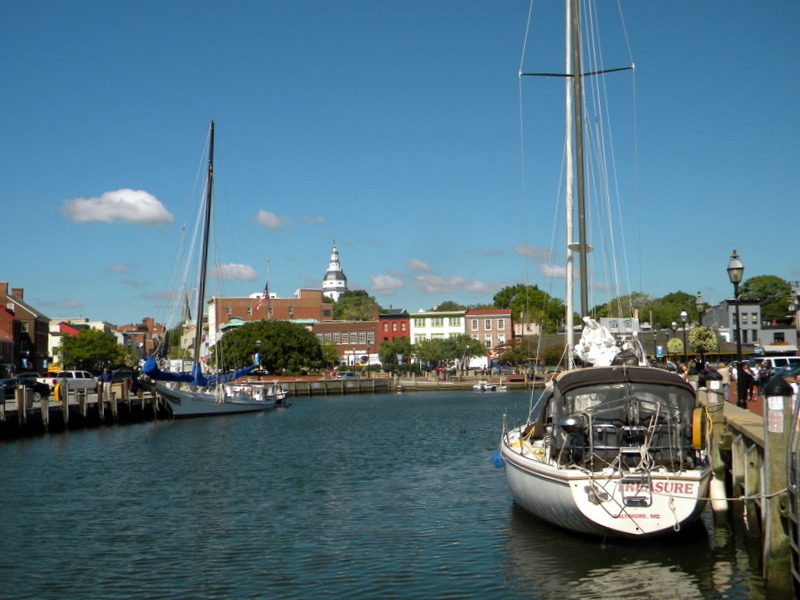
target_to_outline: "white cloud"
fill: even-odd
[[[153,194],[140,190],[122,189],[103,193],[100,197],[90,198],[79,198],[65,201],[61,212],[74,222],[99,221],[111,223],[115,220],[125,221],[144,226],[159,226],[163,224],[173,222],[174,217]]]
[[[256,279],[256,273],[252,266],[240,264],[226,264],[224,265],[214,265],[211,270],[210,276],[215,279],[232,280],[252,281]]]
[[[407,263],[406,267],[409,271],[416,272],[420,271],[423,272],[430,272],[430,267],[424,262],[414,258]]]
[[[289,224],[290,224],[290,219],[283,217],[279,217],[273,213],[268,211],[260,210],[255,218],[255,222],[272,230],[277,230]]]
[[[551,253],[549,249],[526,244],[519,244],[514,246],[514,251],[518,256],[532,258],[539,260],[546,260],[551,258]]]
[[[393,295],[396,291],[405,287],[405,283],[400,279],[386,275],[380,274],[374,276],[370,276],[372,283],[371,290],[378,294],[385,295]]]
[[[566,268],[563,266],[553,265],[542,263],[537,266],[537,270],[543,275],[550,278],[566,279]],[[575,272],[577,273],[577,269]]]
[[[420,275],[415,278],[415,286],[421,291],[425,293],[448,294],[461,291],[484,294],[492,293],[491,287],[479,281],[472,281],[459,277],[454,277],[446,278],[430,275]]]
[[[323,224],[327,221],[324,217],[318,216],[320,217],[303,217],[303,219],[306,223],[313,224]]]
[[[108,266],[108,270],[112,272],[119,273],[126,273],[128,272],[128,268],[124,265],[113,265],[109,267]]]

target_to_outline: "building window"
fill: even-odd
[[[401,325],[401,331],[404,332],[406,331],[406,322],[402,322]]]
[[[785,341],[785,333],[783,332],[774,332],[773,335],[773,342],[776,343],[784,343]]]
[[[492,320],[490,319],[485,319],[484,322],[484,329],[487,330],[491,330],[492,328]]]
[[[358,343],[362,344],[366,343],[366,332],[362,331],[358,333]]]
[[[477,341],[480,339],[479,336],[479,334],[475,333],[473,333],[472,336],[473,339]]]
[[[294,317],[294,307],[290,306],[289,308],[288,306],[288,315],[289,319],[295,318]]]
[[[25,333],[29,332],[29,323],[26,321],[21,321],[20,326],[21,324],[21,330],[24,334]]]
[[[506,342],[505,335],[505,334],[500,333],[502,334],[498,334],[497,341],[498,345],[504,344]]]
[[[449,323],[450,327],[458,327],[460,324],[460,318],[458,317],[453,317],[449,318]]]
[[[392,331],[395,332],[397,331],[397,322],[393,322],[392,325]]]
[[[443,318],[439,317],[435,317],[437,318],[432,318],[432,327],[443,327]]]
[[[374,331],[370,331],[368,332],[367,333],[367,337],[368,343],[373,344],[374,344],[375,340],[375,338]]]
[[[484,343],[488,350],[492,348],[492,335],[490,334],[485,334]]]
[[[497,328],[500,330],[506,329],[505,328],[504,318],[503,320],[502,318],[497,320]]]
[[[230,317],[232,310],[231,311],[231,306],[227,305],[225,309],[226,315],[226,316]]]
[[[268,318],[271,318],[273,315],[273,308],[270,304],[268,307]]]
[[[425,324],[425,319],[423,318],[416,318],[418,319],[414,319],[414,323],[415,327],[420,328],[424,328]]]
[[[479,328],[479,323],[478,319],[472,319],[471,322],[471,326],[472,330],[478,330]]]
[[[251,316],[253,314],[253,310],[252,307],[248,306],[247,309],[247,315]]]
[[[340,337],[341,337],[339,332],[334,332],[333,335],[333,341],[335,344],[339,344],[340,342]]]
[[[388,323],[384,322],[383,325],[383,330],[384,332],[388,332]]]
[[[324,336],[325,342],[330,342],[332,338],[331,332],[325,332]]]

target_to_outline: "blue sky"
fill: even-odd
[[[224,294],[241,297],[263,289],[269,259],[272,291],[285,298],[301,287],[320,288],[334,239],[351,288],[365,289],[383,305],[419,310],[446,300],[487,304],[498,289],[528,280],[562,298],[563,279],[549,278],[560,258],[545,255],[553,242],[553,214],[559,188],[563,130],[563,83],[555,79],[518,81],[529,1],[312,1],[47,2],[6,2],[0,22],[4,119],[0,186],[5,218],[2,280],[25,289],[25,299],[52,318],[81,316],[121,324],[161,317],[182,226],[191,221],[197,197],[196,180],[210,119],[216,120],[217,253],[240,279],[225,279]],[[633,59],[637,72],[609,77],[609,105],[619,107],[615,151],[624,208],[625,283],[620,292],[641,291],[658,296],[681,289],[715,303],[733,293],[725,271],[730,252],[737,248],[745,265],[745,278],[767,274],[797,280],[798,178],[800,3],[794,1],[650,2],[622,1],[627,43],[613,2],[600,2],[605,66],[623,66]],[[522,65],[525,70],[563,70],[563,3],[550,0],[533,3],[533,21]],[[597,269],[598,290],[611,283]]]

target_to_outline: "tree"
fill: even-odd
[[[488,352],[486,346],[481,342],[466,334],[457,334],[449,337],[444,340],[445,352],[445,360],[457,362],[455,363],[461,367],[462,374],[468,367],[470,359],[481,356],[485,356]]]
[[[565,305],[560,299],[554,298],[534,285],[516,284],[518,285],[506,287],[497,292],[493,298],[495,308],[511,308],[513,321],[520,323],[525,322],[540,323],[544,333],[555,333],[560,323],[564,323],[565,315]]]
[[[323,355],[321,346],[315,335],[305,327],[285,321],[261,320],[247,323],[226,333],[213,349],[211,359],[213,364],[219,363],[220,367],[226,369],[239,369],[252,364],[252,356],[260,350],[261,366],[271,373],[284,373],[297,374],[319,370],[323,365]]]
[[[350,321],[369,321],[374,319],[375,310],[381,310],[374,297],[369,296],[366,291],[362,290],[344,292],[334,305],[333,316],[333,320]]]
[[[667,343],[667,349],[668,353],[672,355],[676,355],[683,354],[684,350],[683,342],[680,338],[674,337],[669,339]]]
[[[58,351],[61,355],[63,364],[95,372],[111,365],[124,364],[124,348],[117,344],[115,335],[95,329],[87,329],[82,331],[78,337],[63,336]]]
[[[456,302],[451,300],[447,300],[432,308],[431,307],[431,312],[446,312],[459,311],[466,310],[466,307]]]
[[[761,320],[790,323],[791,318],[788,314],[788,302],[792,292],[791,284],[777,276],[769,275],[764,275],[751,278],[742,283],[739,289],[741,299],[752,300],[759,300],[761,304]]]
[[[413,345],[414,353],[422,363],[426,364],[430,368],[435,368],[444,362],[446,358],[446,350],[444,344],[444,339],[440,338],[433,338],[419,341]]]
[[[537,350],[538,343],[527,338],[515,338],[505,343],[498,346],[496,350],[498,356],[498,360],[504,364],[519,365],[536,358],[538,349]]]
[[[406,365],[410,363],[414,350],[409,338],[402,337],[390,342],[384,342],[381,346],[379,352],[379,357],[383,370],[392,373],[404,370],[400,362],[402,359],[402,365]]]
[[[704,326],[699,326],[694,328],[689,332],[688,339],[688,344],[694,351],[699,353],[701,357],[717,349],[717,338],[715,332],[709,328]]]

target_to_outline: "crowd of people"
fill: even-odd
[[[720,381],[725,401],[730,400],[731,385],[735,391],[739,389],[737,385],[738,371],[736,363],[727,364],[721,363],[715,366],[698,359],[693,359],[687,364],[670,361],[666,363],[667,370],[675,372],[688,381],[692,380],[692,375],[697,377],[697,388],[706,387],[709,375],[713,370],[720,376],[711,376],[715,380]],[[736,399],[739,406],[746,407],[748,403],[753,402],[761,397],[765,386],[772,377],[772,369],[767,361],[753,364],[745,361],[742,366],[742,370],[744,397]],[[793,408],[800,400],[800,374],[797,374],[791,384],[792,390]]]

